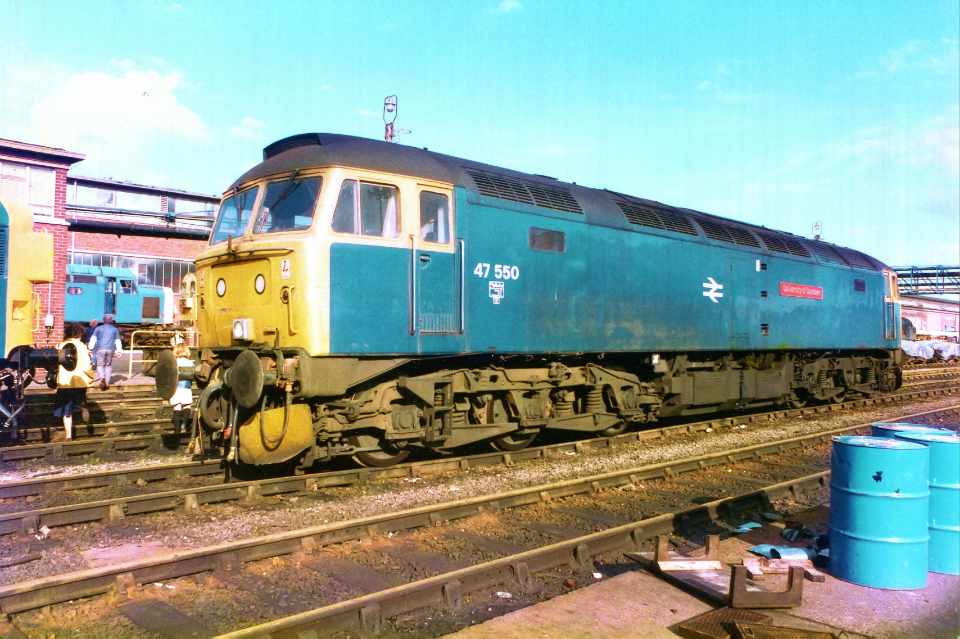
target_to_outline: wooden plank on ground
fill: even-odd
[[[155,633],[164,638],[176,639],[181,638],[204,638],[213,636],[212,632],[187,615],[167,603],[151,599],[128,602],[118,609],[136,625],[150,632]]]

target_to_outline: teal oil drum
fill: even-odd
[[[960,436],[952,432],[948,434],[918,434],[904,433],[897,436],[898,439],[925,445],[929,448],[930,463],[929,488],[930,492],[929,509],[929,556],[928,569],[933,572],[960,575]]]
[[[892,438],[904,433],[950,434],[953,431],[921,424],[916,424],[905,422],[876,422],[871,425],[871,434],[875,437],[881,437]]]
[[[833,438],[829,534],[830,570],[835,577],[854,583],[875,588],[900,590],[919,589],[926,586],[928,557],[929,449],[924,445],[898,439],[863,436],[839,436]]]

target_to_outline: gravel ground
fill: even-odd
[[[125,549],[135,558],[145,546],[156,552],[184,550],[229,540],[267,534],[487,494],[700,455],[726,449],[771,441],[914,412],[957,406],[955,397],[892,407],[882,407],[860,412],[812,417],[784,423],[747,425],[707,437],[685,438],[677,442],[644,442],[610,451],[564,455],[558,460],[527,462],[512,468],[488,467],[452,475],[379,482],[297,496],[266,498],[253,504],[233,503],[215,507],[206,507],[189,514],[165,512],[106,525],[54,528],[44,540],[27,539],[43,555],[39,560],[3,570],[0,583],[6,584],[89,567],[89,553],[111,548]],[[0,540],[0,556],[15,556],[23,551],[24,537],[11,535]]]
[[[139,469],[152,465],[162,465],[190,461],[191,456],[182,450],[163,453],[146,451],[134,453],[124,453],[124,459],[120,460],[109,459],[107,455],[99,456],[87,456],[77,460],[66,460],[55,462],[42,460],[20,463],[17,467],[0,470],[0,482],[17,482],[36,478],[60,475],[64,477],[79,476],[99,472]]]
[[[629,521],[678,508],[692,499],[707,499],[752,489],[753,484],[736,482],[737,474],[764,470],[761,464],[751,461],[732,467],[716,467],[697,472],[695,476],[645,482],[641,486],[610,490],[595,495],[570,497],[558,502],[483,514],[447,526],[426,528],[326,547],[304,558],[269,559],[246,564],[240,572],[222,572],[150,585],[134,590],[130,597],[137,601],[156,599],[166,602],[211,631],[222,632],[349,598],[556,541],[554,537],[537,531],[536,525],[545,524],[582,534],[607,527],[578,516],[577,512],[599,513]],[[617,552],[598,558],[593,565],[578,569],[562,568],[538,575],[530,592],[522,592],[507,583],[465,597],[461,610],[410,613],[389,624],[386,635],[436,636],[617,574],[634,566]],[[149,636],[117,613],[117,601],[100,598],[58,607],[58,617],[38,611],[18,616],[16,625],[34,637],[63,628],[67,620],[73,637],[95,637],[106,631],[117,637]],[[301,578],[290,580],[291,571],[296,571]],[[473,542],[478,537],[494,547]],[[781,478],[791,474],[774,471]],[[345,565],[353,568],[344,576]]]

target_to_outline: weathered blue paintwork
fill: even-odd
[[[834,437],[831,463],[829,544],[831,572],[835,577],[874,588],[893,589],[918,589],[926,586],[929,537],[927,527],[929,500],[928,480],[929,452],[925,446],[897,439],[859,436]]]
[[[429,263],[409,249],[334,243],[331,249],[331,354],[387,354],[604,352],[739,351],[795,349],[895,349],[899,347],[899,305],[886,302],[882,272],[715,242],[705,237],[685,235],[638,226],[628,230],[584,223],[585,216],[490,198],[459,186],[455,191],[457,237],[463,241],[464,254],[429,252]],[[528,244],[531,226],[565,233],[565,253],[534,251]],[[780,282],[822,288],[822,300],[782,296]],[[416,271],[416,325],[411,335],[411,270]],[[519,268],[517,280],[494,277],[497,264]],[[715,302],[704,295],[711,278],[722,286]],[[459,333],[461,258],[463,262],[463,333]],[[502,282],[503,295],[497,304],[491,296],[491,282]],[[477,264],[490,264],[489,274],[479,276],[474,273]],[[864,290],[856,291],[855,280],[861,280]]]
[[[165,300],[164,287],[150,285],[138,284],[136,275],[131,269],[92,266],[72,264],[67,266],[67,275],[64,316],[66,321],[83,323],[102,318],[105,313],[113,314],[117,323],[126,324],[163,324]],[[159,317],[144,317],[144,302],[145,298],[159,298]]]
[[[927,446],[930,452],[930,461],[929,558],[928,567],[930,571],[960,576],[960,436],[953,432],[941,433],[905,433],[897,434],[897,438]]]

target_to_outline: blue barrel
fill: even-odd
[[[905,422],[876,422],[871,425],[872,436],[892,438],[902,433],[919,433],[942,434],[949,434],[953,431],[921,424],[916,424]]]
[[[831,506],[829,530],[831,572],[838,578],[869,587],[900,590],[924,588],[926,584],[928,559],[929,451],[924,445],[892,438],[861,436],[839,436],[833,438],[831,488]]]
[[[914,434],[904,433],[897,436],[898,439],[926,445],[930,452],[929,551],[928,569],[933,572],[960,575],[960,436],[954,433],[942,435],[936,434]]]

